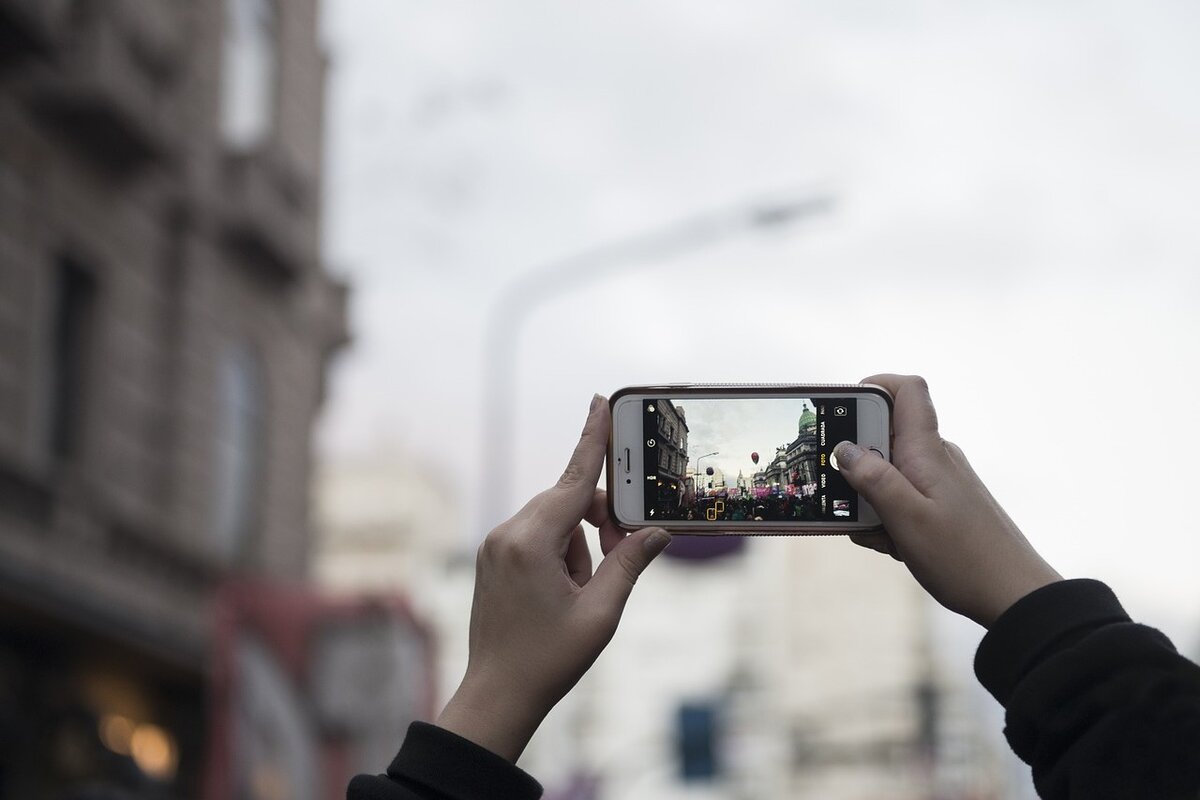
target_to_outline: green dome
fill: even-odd
[[[806,403],[798,424],[799,432],[803,433],[806,429],[815,429],[816,425],[816,416],[813,410]]]

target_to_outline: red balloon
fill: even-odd
[[[757,465],[759,461],[759,454],[756,452],[751,452],[751,459],[754,464]]]

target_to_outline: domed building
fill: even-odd
[[[787,484],[794,487],[794,492],[803,497],[813,497],[817,487],[819,438],[817,432],[817,415],[809,403],[804,402],[801,415],[798,420],[798,429],[796,438],[787,446],[786,455]]]
[[[806,401],[803,404],[803,410],[798,422],[798,435],[802,436],[806,433],[816,434],[817,421],[816,414]]]

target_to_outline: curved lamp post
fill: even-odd
[[[484,427],[480,471],[483,500],[480,524],[475,534],[479,540],[509,514],[510,474],[506,464],[512,458],[516,387],[514,376],[517,363],[517,345],[522,327],[536,308],[569,291],[613,274],[618,269],[702,248],[743,233],[779,229],[830,210],[833,204],[830,195],[810,194],[774,202],[745,204],[729,209],[696,216],[622,240],[603,244],[545,265],[520,276],[506,285],[490,308],[485,328],[484,381],[482,394]]]

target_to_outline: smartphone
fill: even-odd
[[[831,453],[842,440],[854,441],[890,460],[892,398],[884,388],[872,385],[687,385],[627,386],[609,398],[613,422],[607,462],[608,499],[612,518],[629,530],[653,524],[675,532],[693,534],[828,534],[868,532],[883,527],[874,509],[848,485]]]

